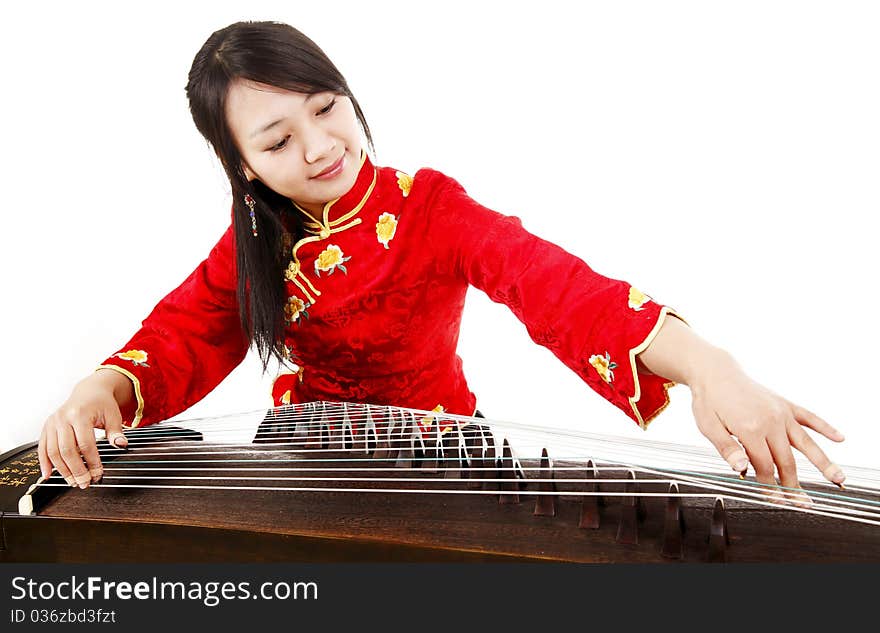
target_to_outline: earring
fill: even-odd
[[[255,202],[253,198],[249,194],[245,194],[244,198],[245,204],[249,207],[250,211],[249,215],[251,219],[253,236],[255,237],[258,235],[254,207],[255,209]]]

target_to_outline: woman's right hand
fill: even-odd
[[[133,387],[131,381],[123,375],[113,370],[98,370],[78,383],[67,400],[45,421],[39,441],[38,451],[41,473],[44,479],[48,479],[54,466],[69,485],[84,488],[100,480],[103,474],[103,468],[96,444],[94,428],[103,428],[109,442],[120,448],[125,448],[128,442],[122,431],[122,419],[119,401],[125,401],[129,393],[133,396]]]

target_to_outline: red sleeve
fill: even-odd
[[[230,226],[205,259],[186,279],[183,283],[161,300],[143,322],[140,330],[117,352],[105,360],[99,367],[117,370],[133,380],[137,406],[123,412],[123,420],[130,423],[132,427],[151,424],[172,417],[200,400],[218,385],[245,357],[250,344],[240,325],[237,302],[233,227]]]
[[[599,394],[621,410],[643,428],[669,404],[667,390],[677,383],[656,375],[638,373],[635,356],[649,346],[668,313],[687,322],[671,308],[658,303],[629,283],[600,275],[578,257],[524,229],[519,218],[498,213],[475,202],[456,180],[439,174],[437,189],[429,206],[432,239],[439,249],[438,258],[447,273],[464,278],[472,285],[484,291],[493,301],[505,304],[525,326],[531,339],[548,349]]]

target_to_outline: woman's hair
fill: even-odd
[[[249,182],[242,168],[242,157],[233,137],[225,112],[226,101],[231,84],[238,79],[249,80],[296,92],[309,93],[328,91],[349,97],[371,148],[375,152],[369,128],[362,111],[339,70],[315,43],[295,28],[283,22],[236,22],[213,33],[196,54],[189,73],[186,91],[192,116],[197,129],[214,149],[230,181],[233,204],[233,217],[237,273],[237,294],[241,324],[251,344],[255,344],[265,372],[272,355],[283,362],[284,307],[287,300],[283,274],[291,257],[290,252],[282,253],[282,213],[289,213],[294,228],[293,243],[304,237],[303,218],[293,210],[292,202],[257,180]],[[253,237],[249,210],[244,201],[245,194],[250,194],[256,202],[254,210],[258,227],[258,237]]]

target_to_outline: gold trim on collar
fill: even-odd
[[[305,229],[321,235],[329,231],[334,227],[348,220],[356,215],[365,203],[375,185],[377,174],[377,170],[374,165],[372,182],[361,201],[349,212],[332,221],[329,220],[329,215],[330,209],[342,198],[339,197],[326,203],[323,208],[323,223],[316,220],[313,216],[294,201],[292,201],[293,205],[309,218],[304,223]],[[366,151],[362,149],[360,164],[358,168],[358,176],[355,182],[355,185],[360,178],[360,173],[366,161],[367,155]]]
[[[331,221],[329,219],[330,208],[342,198],[337,198],[326,203],[323,209],[323,223],[317,221],[304,209],[293,200],[293,206],[303,212],[310,219],[304,222],[304,227],[306,231],[316,234],[300,239],[293,247],[291,251],[292,260],[285,271],[285,278],[293,282],[303,293],[310,304],[314,304],[317,296],[322,295],[304,274],[301,264],[297,256],[297,252],[301,246],[308,243],[329,238],[333,234],[349,229],[361,223],[363,218],[354,218],[365,205],[376,185],[378,174],[378,168],[373,164],[373,173],[371,182],[362,198],[352,210]],[[361,160],[355,184],[360,180],[360,172],[366,162],[367,154],[362,148]],[[310,293],[309,289],[313,292],[314,296]]]

